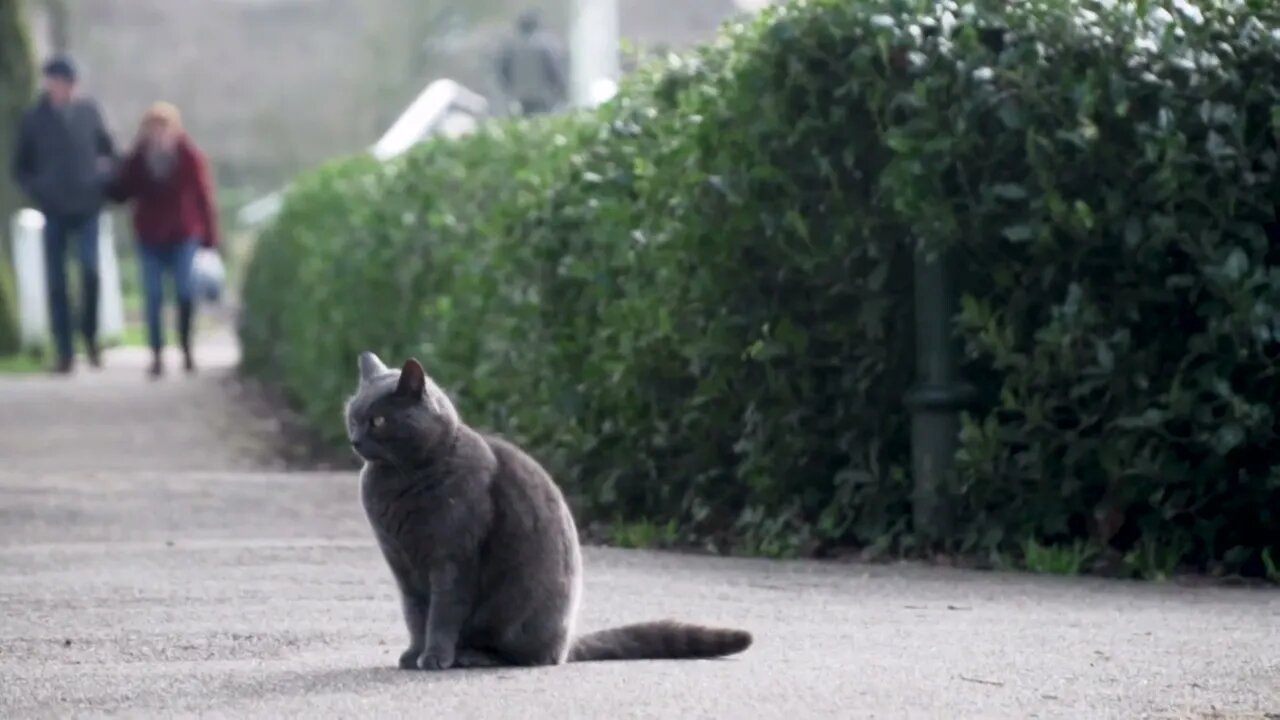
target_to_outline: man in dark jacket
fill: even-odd
[[[68,57],[54,57],[43,66],[44,92],[21,119],[13,168],[14,179],[45,218],[44,238],[47,284],[52,329],[58,355],[56,372],[70,373],[73,360],[72,333],[67,288],[66,257],[69,244],[74,246],[81,265],[82,329],[91,365],[100,366],[97,331],[99,281],[98,264],[98,221],[106,189],[115,161],[114,146],[95,101],[76,93],[76,69]]]

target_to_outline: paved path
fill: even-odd
[[[205,373],[149,383],[137,352],[115,352],[107,370],[70,379],[0,378],[0,718],[132,717],[537,719],[542,718],[1012,718],[1267,717],[1280,712],[1280,592],[1259,590],[1199,589],[912,568],[736,560],[604,550],[588,551],[585,628],[669,616],[747,627],[758,641],[745,655],[725,661],[583,664],[559,668],[422,674],[392,670],[402,642],[396,600],[357,505],[353,474],[285,474],[260,469],[261,447],[275,429],[270,421],[250,416],[230,398],[223,380],[235,358],[232,345],[205,346]]]

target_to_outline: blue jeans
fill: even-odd
[[[59,359],[68,363],[73,355],[71,319],[66,266],[68,246],[74,244],[81,268],[81,331],[90,348],[96,347],[99,286],[99,250],[98,245],[99,217],[96,212],[86,216],[46,216],[43,234],[45,255],[46,280],[51,326]]]
[[[199,239],[190,238],[179,243],[166,245],[153,245],[139,244],[138,250],[141,261],[143,286],[145,298],[145,312],[151,349],[157,352],[163,347],[164,337],[161,319],[164,300],[163,277],[166,271],[172,276],[177,300],[180,308],[190,309],[193,298],[192,270],[194,257],[199,246]]]

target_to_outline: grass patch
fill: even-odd
[[[610,529],[611,544],[618,547],[636,549],[663,547],[668,547],[674,544],[678,537],[678,529],[676,521],[672,520],[664,524],[660,524],[645,520],[634,522],[619,521],[614,523]]]
[[[1185,545],[1175,542],[1143,537],[1136,547],[1126,554],[1124,560],[1125,565],[1133,575],[1150,581],[1163,582],[1171,579],[1186,553]]]
[[[0,374],[8,374],[41,372],[47,369],[47,360],[56,356],[52,343],[41,350],[28,350],[18,354],[0,357]],[[133,347],[144,347],[148,345],[145,325],[136,323],[127,323],[119,337],[107,339],[102,338],[102,348]],[[82,358],[85,352],[78,335],[75,341],[77,355]]]
[[[146,347],[148,344],[145,325],[137,323],[127,323],[123,329],[119,338],[112,340],[109,344],[113,347]]]
[[[30,374],[43,372],[45,368],[44,362],[38,355],[30,354],[19,354],[0,358],[0,374],[4,375],[17,374]]]
[[[1041,574],[1076,576],[1087,570],[1087,565],[1096,554],[1096,549],[1086,542],[1079,539],[1071,545],[1055,546],[1045,546],[1034,540],[1028,540],[1024,545],[1024,564],[1029,571]]]
[[[1280,584],[1280,561],[1274,559],[1270,548],[1265,548],[1262,554],[1262,561],[1264,565],[1265,575],[1268,580],[1273,583]]]

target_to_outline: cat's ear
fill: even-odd
[[[396,392],[401,395],[415,398],[424,396],[426,388],[426,376],[422,365],[414,358],[407,360],[402,368]]]
[[[360,372],[361,382],[366,381],[383,373],[387,372],[388,368],[374,353],[366,351],[360,354],[358,363]]]

